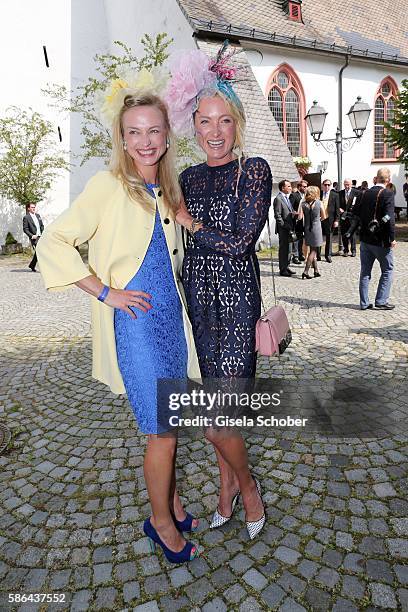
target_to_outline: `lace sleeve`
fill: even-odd
[[[267,162],[260,158],[253,158],[246,162],[244,170],[244,186],[240,180],[239,193],[239,207],[237,213],[236,229],[232,232],[221,231],[205,226],[194,234],[195,241],[200,245],[208,247],[213,250],[234,257],[240,257],[248,253],[254,246],[265,224],[271,202],[272,182],[272,176],[270,168]]]

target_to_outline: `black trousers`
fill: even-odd
[[[356,235],[355,233],[349,238],[345,237],[343,233],[342,237],[343,247],[344,253],[348,253],[350,250],[352,254],[356,254]]]
[[[332,224],[331,224],[329,219],[326,219],[322,221],[322,227],[323,235],[325,238],[325,258],[331,257],[332,255],[333,231],[332,233],[331,228]]]
[[[287,229],[282,228],[278,228],[279,244],[279,268],[280,272],[286,272],[287,268],[289,267],[290,251],[289,233]]]
[[[38,239],[34,241],[31,241],[31,246],[32,246],[34,250],[34,254],[29,266],[32,270],[35,270],[37,263],[36,247],[38,243]]]

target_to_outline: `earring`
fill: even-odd
[[[127,148],[127,144],[125,140],[123,140],[123,148],[126,152]]]
[[[170,145],[170,141],[169,138],[166,138],[166,148],[168,149]]]

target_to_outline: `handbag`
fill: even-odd
[[[260,285],[252,254],[250,257],[259,294],[264,313],[257,322],[255,330],[256,344],[255,350],[258,354],[266,356],[279,355],[283,353],[292,341],[292,334],[286,314],[282,306],[277,305],[273,260],[271,247],[272,247],[270,224],[268,215],[267,223],[271,261],[273,288],[275,306],[267,311],[263,299]],[[236,185],[235,195],[238,199],[238,190],[241,173],[241,168],[239,167]]]
[[[292,334],[285,311],[282,306],[277,304],[274,270],[272,252],[271,250],[271,261],[274,301],[275,305],[268,310],[266,310],[261,291],[261,289],[253,258],[251,255],[251,261],[260,297],[263,310],[263,314],[256,324],[255,334],[256,338],[256,350],[259,355],[270,356],[282,354],[290,344],[292,340]],[[267,222],[268,227],[269,243],[270,249],[272,245],[269,218]]]
[[[297,242],[299,239],[297,234],[294,230],[290,230],[288,236],[288,240],[290,243]]]

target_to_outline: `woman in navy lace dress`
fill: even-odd
[[[241,148],[245,120],[242,108],[219,92],[200,99],[194,118],[194,122],[198,143],[207,155],[207,162],[185,170],[181,176],[181,185],[187,210],[177,215],[177,220],[190,231],[183,267],[183,281],[201,369],[202,377],[227,379],[254,377],[256,365],[255,342],[255,326],[260,314],[260,300],[253,263],[259,279],[259,269],[254,249],[267,218],[271,199],[272,178],[268,163],[262,158],[238,158],[234,151]],[[249,536],[253,538],[264,525],[265,519],[259,483],[251,477],[244,440],[239,432],[224,428],[221,432],[210,428],[205,435],[214,445],[220,469],[221,490],[219,504],[210,527],[218,527],[230,519],[238,498],[242,494]]]
[[[255,244],[266,221],[270,201],[271,185],[270,169],[266,161],[261,158],[250,158],[242,162],[243,170],[239,178],[239,162],[237,158],[221,165],[202,164],[185,170],[181,176],[181,186],[189,213],[203,223],[201,229],[188,237],[183,269],[183,283],[189,308],[202,375],[211,378],[242,377],[249,378],[255,375],[256,362],[255,345],[255,325],[260,316],[260,299],[252,263],[258,268],[255,252]],[[238,180],[238,197],[235,193]]]

